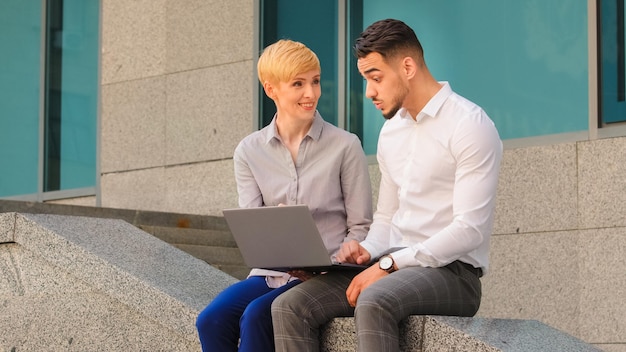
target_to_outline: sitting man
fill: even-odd
[[[354,48],[358,59],[357,66],[366,83],[366,94],[387,120],[380,132],[377,154],[381,175],[378,204],[368,235],[363,242],[351,241],[342,246],[338,259],[344,262],[366,263],[390,251],[358,275],[348,272],[332,272],[312,278],[282,294],[271,304],[276,351],[319,351],[319,327],[335,317],[355,315],[358,351],[399,351],[399,322],[411,315],[474,316],[478,310],[481,299],[481,276],[487,269],[500,162],[502,155],[502,144],[494,124],[480,107],[453,92],[449,84],[435,80],[426,66],[422,47],[413,30],[399,20],[381,20],[369,26],[356,41]],[[396,246],[403,249],[389,251]]]

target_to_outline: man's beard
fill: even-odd
[[[391,108],[387,113],[383,113],[383,117],[388,120],[389,119],[393,118],[402,106],[403,103],[405,99],[408,94],[409,90],[407,87],[403,86],[402,85],[401,90],[393,99],[392,102],[393,104]]]
[[[382,114],[384,118],[388,120],[394,117],[401,107],[401,103],[399,103],[395,102],[395,105],[386,113],[384,113]]]

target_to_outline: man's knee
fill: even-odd
[[[380,298],[374,295],[365,295],[363,291],[358,298],[355,308],[354,312],[355,316],[360,315],[377,316],[379,312],[388,312],[389,310]]]
[[[310,303],[310,297],[305,290],[301,290],[299,286],[295,287],[281,294],[272,302],[271,309],[271,313],[272,317],[282,316],[284,317],[292,315],[303,316],[309,313],[309,307],[307,303]]]

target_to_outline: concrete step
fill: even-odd
[[[191,245],[181,244],[171,244],[174,246],[192,255],[197,258],[205,261],[210,264],[240,265],[245,265],[242,257],[240,251],[236,248]]]
[[[182,228],[161,226],[143,225],[139,225],[139,228],[166,242],[173,244],[180,244],[206,246],[226,247],[235,248],[237,247],[236,242],[229,231],[217,229],[204,229]]]
[[[232,265],[214,264],[210,264],[214,267],[221,271],[230,275],[231,276],[240,280],[244,280],[248,275],[251,269],[244,265]]]
[[[204,261],[222,271],[240,280],[246,278],[250,270],[245,264],[242,257],[230,232],[223,230],[199,229],[162,226],[139,225],[139,228],[195,257]]]

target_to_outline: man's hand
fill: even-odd
[[[346,294],[348,302],[350,306],[355,307],[359,294],[364,290],[372,284],[388,274],[387,272],[379,268],[378,264],[374,264],[354,277],[347,289]]]
[[[355,240],[350,241],[342,244],[336,256],[337,260],[342,263],[349,263],[364,264],[368,262],[371,258],[370,253],[364,248]]]

